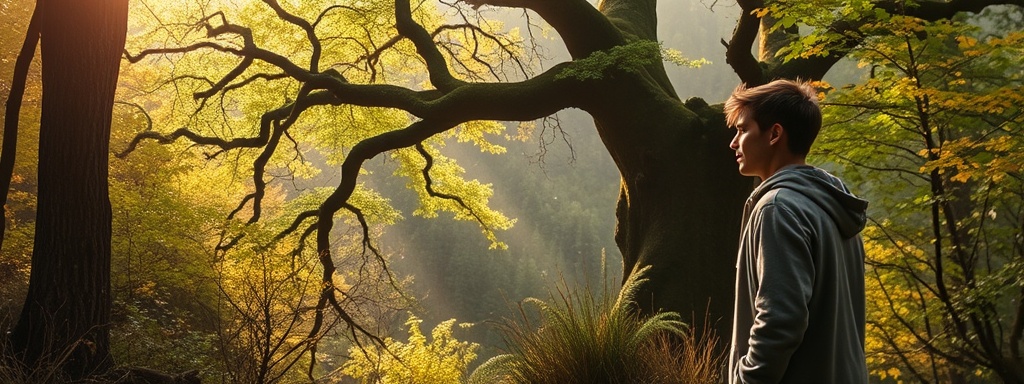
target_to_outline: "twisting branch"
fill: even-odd
[[[291,225],[280,232],[272,239],[271,243],[279,241],[283,239],[297,230],[302,223],[308,219],[314,218],[317,216],[318,210],[308,210],[300,213],[296,216]]]
[[[306,81],[315,75],[292,62],[287,58],[276,53],[259,48],[254,42],[251,29],[238,25],[228,23],[223,13],[218,12],[199,21],[195,26],[205,28],[208,38],[215,38],[230,35],[240,36],[243,41],[242,48],[229,47],[210,41],[202,41],[183,47],[159,48],[144,49],[136,55],[125,52],[126,59],[131,63],[135,63],[151,55],[161,55],[190,52],[208,48],[246,58],[259,59],[280,68],[285,73],[299,81]],[[218,26],[213,26],[208,21],[215,16],[219,16],[222,24]]]
[[[249,68],[254,61],[252,57],[244,57],[242,61],[219,81],[206,91],[198,92],[194,93],[193,98],[196,99],[202,99],[204,103],[209,98],[221,91]],[[198,108],[201,109],[202,105]]]
[[[196,51],[203,48],[207,48],[226,53],[230,53],[239,56],[243,55],[242,50],[233,47],[229,47],[216,43],[208,41],[194,43],[183,47],[158,48],[146,49],[133,56],[128,50],[124,52],[125,59],[132,63],[137,63],[146,57],[152,55],[162,55],[184,53]]]
[[[330,244],[329,237],[333,224],[333,215],[338,211],[343,208],[354,191],[358,174],[364,162],[386,151],[412,146],[428,138],[433,135],[445,131],[458,123],[426,120],[420,120],[403,129],[384,133],[365,140],[355,145],[341,166],[341,182],[334,192],[321,203],[318,215],[318,231],[317,238],[318,252],[322,255],[330,255]]]
[[[3,207],[3,215],[0,219],[0,246],[2,243],[6,228],[7,200],[13,173],[16,157],[19,116],[27,80],[28,71],[32,60],[35,55],[35,50],[40,36],[39,3],[37,3],[27,29],[25,39],[16,61],[9,96],[6,104],[4,129],[2,149],[0,149],[0,203]]]
[[[305,32],[312,49],[309,67],[309,71],[313,73],[319,72],[318,68],[322,50],[320,41],[315,32],[315,26],[304,19],[294,15],[284,10],[280,5],[277,0],[264,0],[262,1],[275,11],[279,18],[297,26]],[[317,22],[320,22],[318,17]]]
[[[199,145],[218,147],[222,150],[227,150],[243,148],[261,148],[269,142],[271,133],[271,126],[275,121],[279,121],[287,117],[295,110],[304,110],[313,106],[335,104],[337,100],[331,92],[321,91],[310,94],[293,102],[263,114],[257,136],[253,137],[247,137],[233,138],[229,140],[217,137],[201,135],[187,128],[180,128],[166,135],[156,131],[147,131],[137,134],[129,143],[125,149],[114,156],[124,158],[138,147],[143,140],[153,140],[163,144],[169,144],[183,137]]]
[[[432,188],[433,183],[430,174],[433,164],[433,157],[425,148],[422,143],[417,143],[415,147],[420,155],[424,158],[425,164],[422,173],[425,184],[425,189],[430,196],[443,199],[455,201],[457,203],[472,215],[483,228],[489,232],[493,232],[487,224],[477,213],[477,212],[467,205],[461,197],[454,195],[438,192]]]
[[[360,225],[362,232],[362,252],[365,260],[366,251],[369,250],[372,255],[376,258],[389,280],[390,285],[398,291],[400,291],[398,284],[395,280],[393,275],[387,265],[382,253],[372,244],[370,233],[370,228],[363,212],[358,208],[345,202],[344,208],[355,215]]]
[[[364,231],[364,246],[366,245],[367,227],[359,211],[347,202],[354,191],[359,170],[364,162],[383,152],[414,145],[455,125],[454,123],[436,122],[423,120],[415,123],[404,129],[385,133],[365,140],[355,145],[342,164],[342,172],[340,185],[320,206],[317,217],[317,250],[323,270],[322,281],[323,286],[315,315],[315,319],[308,338],[313,340],[320,331],[323,324],[324,310],[329,302],[343,320],[349,325],[354,340],[358,343],[355,332],[358,331],[380,345],[384,345],[383,341],[357,324],[339,304],[335,295],[336,291],[333,282],[333,277],[336,270],[330,247],[330,233],[334,223],[334,215],[343,208],[353,212],[360,221]],[[311,360],[316,361],[314,345],[311,349]]]
[[[257,222],[261,216],[262,210],[262,201],[265,194],[266,186],[266,182],[263,177],[266,167],[277,148],[280,142],[280,139],[286,130],[290,128],[297,120],[300,114],[312,105],[304,102],[309,96],[311,89],[308,85],[304,85],[299,91],[295,102],[291,103],[291,108],[286,119],[282,120],[273,120],[273,132],[265,144],[264,149],[254,162],[253,175],[254,190],[253,207],[253,212],[252,216],[248,222],[250,224]]]

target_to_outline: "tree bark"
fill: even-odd
[[[19,321],[10,338],[15,354],[29,368],[59,365],[71,378],[79,378],[109,368],[110,262],[111,211],[108,195],[108,147],[113,101],[127,26],[127,0],[98,0],[92,1],[40,0],[40,22],[43,90],[39,150],[37,218],[29,290]]]

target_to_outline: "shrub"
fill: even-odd
[[[707,326],[703,334],[696,336],[675,312],[661,312],[645,318],[636,310],[634,298],[637,289],[644,281],[645,268],[632,275],[624,284],[616,300],[612,302],[607,288],[599,301],[588,290],[569,289],[565,282],[547,302],[531,298],[520,305],[521,321],[506,321],[502,328],[509,353],[491,358],[472,373],[470,383],[711,383],[719,381],[722,357],[715,347],[716,339]],[[535,307],[539,313],[540,323],[535,328],[526,307]]]
[[[474,343],[458,341],[453,335],[454,318],[440,323],[432,330],[429,341],[420,329],[420,319],[411,314],[406,324],[408,328],[408,343],[386,338],[384,351],[364,349],[352,347],[349,352],[352,359],[345,363],[342,369],[343,374],[358,379],[360,383],[407,383],[411,384],[458,383],[464,381],[468,365],[476,358],[476,351],[479,345]],[[460,327],[467,326],[461,323]]]

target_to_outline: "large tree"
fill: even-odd
[[[467,0],[470,6],[521,8],[541,17],[559,34],[572,59],[519,81],[487,82],[469,69],[475,60],[487,72],[498,68],[471,47],[497,38],[471,22],[430,26],[413,12],[424,5],[395,0],[393,18],[380,16],[377,2],[327,6],[323,11],[301,15],[272,0],[263,1],[283,22],[303,36],[304,54],[282,54],[264,45],[264,32],[244,26],[221,13],[205,16],[194,25],[207,33],[180,46],[143,49],[128,57],[132,62],[159,55],[176,58],[181,54],[206,55],[210,52],[235,57],[235,67],[212,78],[176,74],[169,82],[204,85],[193,94],[202,110],[219,94],[226,119],[237,114],[223,96],[262,81],[291,81],[283,106],[266,111],[248,136],[202,126],[209,123],[194,118],[189,126],[169,132],[149,131],[139,134],[128,149],[147,139],[170,142],[181,138],[216,150],[209,155],[254,148],[256,155],[252,161],[252,191],[236,212],[248,207],[253,222],[259,219],[271,159],[288,150],[279,144],[292,138],[303,116],[328,107],[350,111],[359,106],[404,111],[414,118],[406,125],[373,134],[337,151],[343,153],[340,181],[317,209],[300,214],[289,230],[316,235],[316,246],[323,268],[323,288],[319,306],[321,315],[330,305],[345,318],[338,301],[343,292],[336,284],[330,235],[337,215],[342,211],[365,228],[365,208],[351,198],[362,188],[357,181],[365,161],[386,152],[399,152],[419,163],[415,186],[426,199],[446,200],[489,230],[491,221],[458,192],[433,181],[438,152],[431,137],[467,128],[481,120],[531,121],[570,107],[584,110],[594,118],[596,130],[621,174],[615,238],[624,261],[623,279],[643,266],[651,268],[637,298],[640,311],[672,310],[700,318],[705,312],[720,331],[728,329],[731,316],[736,233],[740,225],[740,209],[755,181],[737,175],[721,110],[698,99],[683,101],[669,82],[659,54],[655,0],[603,0],[596,7],[586,0]],[[977,11],[986,5],[1019,1],[963,1],[923,2],[915,6],[902,2],[809,2],[818,8],[790,7],[783,3],[740,0],[741,16],[728,45],[728,60],[742,81],[754,86],[779,77],[818,79],[867,36],[858,29],[870,20],[876,8],[928,18],[945,18],[962,11]],[[385,84],[387,70],[376,66],[378,57],[411,42],[411,66],[423,65],[428,85],[413,87]],[[829,37],[815,40],[823,47],[814,54],[774,55],[781,49],[803,41],[793,14],[855,7],[841,17],[813,17],[815,32]],[[323,32],[338,11],[369,15],[394,25],[391,39],[365,41],[368,31],[355,27],[345,33]],[[366,54],[326,67],[321,61],[327,43],[341,40],[360,41]],[[760,59],[749,53],[759,33],[763,33]],[[447,34],[461,31],[465,40],[453,43]],[[316,121],[318,126],[345,125],[340,120]],[[472,52],[461,55],[459,46]]]
[[[322,306],[335,300],[334,271],[330,235],[336,213],[346,209],[361,218],[361,209],[349,200],[357,186],[357,178],[364,161],[385,152],[414,146],[423,160],[424,189],[435,198],[455,200],[471,210],[456,194],[435,191],[429,178],[435,154],[421,142],[465,123],[482,120],[531,121],[567,108],[578,108],[593,114],[598,132],[622,174],[617,214],[618,224],[615,236],[624,260],[624,277],[639,267],[650,266],[649,279],[638,298],[641,311],[671,310],[701,316],[707,309],[720,330],[728,327],[731,304],[735,232],[739,225],[739,209],[753,183],[737,174],[728,142],[730,136],[721,114],[699,100],[685,106],[668,80],[657,47],[655,1],[606,1],[599,9],[585,1],[529,1],[497,4],[531,9],[557,30],[575,61],[560,64],[524,81],[497,83],[466,81],[452,74],[453,58],[435,42],[435,35],[414,20],[409,1],[398,0],[394,9],[395,37],[411,41],[429,73],[430,89],[419,90],[390,85],[352,82],[335,70],[322,70],[319,60],[321,40],[313,23],[290,14],[274,1],[264,2],[306,35],[313,50],[309,63],[297,64],[254,43],[253,31],[219,16],[206,18],[199,24],[207,30],[208,38],[183,47],[149,49],[128,57],[134,62],[150,55],[212,49],[241,57],[238,66],[195,97],[203,99],[257,78],[289,77],[302,84],[291,103],[263,115],[258,136],[238,138],[199,134],[201,127],[185,128],[166,134],[144,131],[131,146],[146,138],[168,141],[181,137],[226,151],[241,148],[260,148],[261,155],[254,162],[252,206],[254,220],[260,213],[260,200],[266,185],[264,170],[268,160],[301,114],[315,105],[345,105],[398,108],[417,117],[410,125],[371,137],[351,147],[341,165],[341,182],[317,210],[299,217],[315,220],[317,250],[324,266]],[[270,63],[276,72],[259,75],[252,62]]]
[[[128,0],[79,1],[41,0],[37,4],[18,63],[15,82],[22,87],[12,87],[5,127],[3,179],[8,187],[13,163],[18,111],[27,65],[32,59],[37,41],[41,47],[43,96],[40,127],[36,226],[29,289],[19,320],[10,337],[14,356],[30,368],[60,363],[71,377],[81,377],[109,367],[110,265],[111,216],[107,184],[110,128],[113,100],[126,33]]]

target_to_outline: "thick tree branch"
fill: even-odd
[[[251,224],[257,222],[261,216],[262,210],[262,200],[265,194],[266,186],[266,182],[263,177],[265,173],[266,167],[279,144],[282,136],[297,120],[300,114],[312,105],[314,105],[303,101],[308,98],[311,90],[308,86],[304,86],[300,90],[296,98],[296,102],[292,103],[291,108],[288,112],[288,117],[282,120],[272,120],[273,131],[266,143],[261,153],[254,162],[253,173],[254,190],[253,207],[253,214],[248,223]]]
[[[571,79],[560,79],[559,74],[568,64],[560,64],[533,78],[524,81],[511,83],[466,83],[445,94],[435,91],[414,91],[401,87],[386,85],[363,85],[347,83],[332,77],[320,75],[309,80],[313,88],[329,90],[334,93],[339,104],[374,107],[398,108],[424,119],[468,121],[483,120],[527,121],[543,117],[565,108],[580,106],[584,83]]]
[[[196,51],[203,48],[210,48],[222,52],[234,54],[240,56],[242,55],[242,50],[232,47],[225,46],[214,42],[206,41],[202,41],[182,47],[160,48],[154,48],[142,50],[138,54],[134,55],[127,51],[123,52],[126,59],[131,63],[137,63],[146,57],[152,55],[160,55],[184,53]]]
[[[370,107],[387,107],[403,109],[421,118],[456,119],[460,121],[487,120],[527,121],[549,115],[563,108],[579,106],[577,99],[581,91],[582,84],[570,79],[556,79],[567,64],[561,64],[534,78],[522,82],[495,84],[467,84],[442,97],[435,91],[413,91],[406,88],[388,85],[362,85],[347,83],[328,72],[311,76],[308,87],[322,89],[263,115],[258,136],[227,139],[201,135],[187,128],[180,128],[166,135],[155,131],[147,131],[137,134],[124,150],[115,156],[124,158],[144,140],[155,140],[166,145],[182,137],[200,145],[216,146],[222,150],[263,147],[270,140],[271,124],[286,117],[296,111],[300,112],[316,105],[337,105],[346,104]]]
[[[300,213],[296,216],[291,225],[277,234],[271,242],[279,241],[291,234],[307,219],[315,218],[319,210],[308,210]]]
[[[558,32],[573,59],[580,59],[588,56],[594,52],[605,50],[625,43],[626,39],[620,30],[611,22],[607,16],[585,0],[465,0],[465,2],[475,8],[485,5],[516,8],[524,8],[534,11]],[[616,7],[613,12],[619,12],[620,8]]]
[[[464,83],[453,77],[443,56],[435,44],[431,35],[420,24],[416,23],[413,19],[409,0],[396,0],[395,5],[396,28],[401,35],[412,41],[416,48],[417,52],[425,61],[431,83],[440,91],[447,92]]]
[[[657,0],[601,0],[597,8],[615,25],[620,29],[642,39],[653,41],[658,41],[657,28]]]
[[[764,74],[761,65],[751,52],[752,48],[757,37],[760,26],[760,18],[755,15],[755,10],[764,6],[763,0],[738,0],[741,10],[741,14],[729,42],[721,41],[726,48],[726,62],[730,65],[740,78],[741,82],[750,87],[761,85],[767,82]]]
[[[342,164],[341,169],[341,182],[334,192],[321,204],[318,216],[318,227],[317,240],[318,250],[322,258],[330,256],[330,233],[333,226],[333,215],[344,207],[354,191],[358,174],[364,162],[383,152],[412,146],[436,134],[451,128],[458,123],[421,120],[404,129],[387,132],[365,140],[354,146]]]

